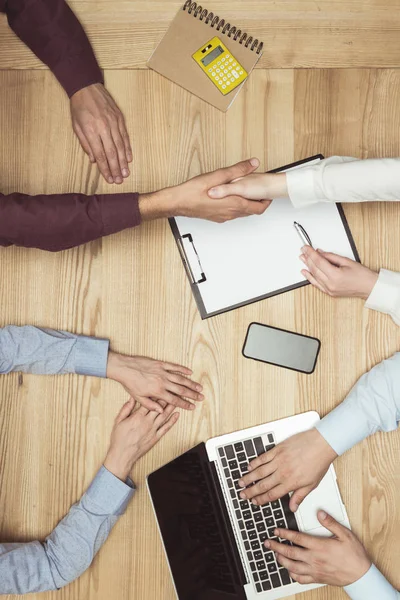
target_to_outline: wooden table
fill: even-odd
[[[340,402],[364,371],[399,349],[399,331],[389,317],[365,310],[361,300],[333,300],[310,286],[201,322],[167,222],[159,221],[59,254],[13,248],[0,250],[0,290],[1,324],[33,324],[110,338],[113,349],[129,354],[142,354],[190,365],[205,388],[206,401],[194,414],[183,413],[177,427],[133,471],[139,491],[89,570],[77,582],[48,598],[66,600],[173,600],[174,593],[145,486],[145,475],[198,442],[213,436],[315,408],[323,415]],[[105,74],[106,84],[125,114],[135,151],[131,177],[118,189],[146,191],[177,183],[195,175],[256,154],[266,170],[315,153],[352,155],[357,157],[400,156],[400,102],[400,20],[397,0],[293,2],[251,1],[215,2],[215,12],[227,15],[266,41],[265,55],[248,83],[226,116],[145,68],[145,62],[180,4],[175,2],[76,1],[71,3],[89,32]],[[74,376],[46,377],[13,374],[0,379],[0,538],[3,542],[43,539],[84,491],[104,457],[113,421],[127,394],[116,383]],[[0,190],[5,193],[16,190],[30,194],[75,191],[90,193],[111,191],[82,152],[70,128],[68,101],[52,75],[15,38],[0,18]],[[395,545],[399,538],[400,474],[398,468],[400,437],[397,432],[372,437],[336,461],[339,485],[353,526],[380,568],[400,588],[400,557]],[[240,351],[248,324],[254,320],[320,337],[322,347],[317,369],[311,377],[243,359]],[[394,204],[346,206],[345,211],[363,262],[373,268],[400,269],[400,207]],[[299,597],[337,600],[346,596],[340,589],[324,588]]]

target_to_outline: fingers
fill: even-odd
[[[296,574],[291,571],[289,571],[289,575],[290,575],[292,579],[301,584],[305,585],[309,584],[316,583],[315,579],[312,576],[308,575],[300,575]]]
[[[124,420],[128,417],[129,417],[133,410],[135,405],[135,400],[131,397],[123,406],[117,416],[114,423],[118,424]]]
[[[306,279],[315,287],[324,293],[328,293],[325,287],[308,271],[306,270],[302,270],[301,272]]]
[[[329,515],[324,511],[320,510],[317,514],[318,519],[321,524],[332,533],[339,539],[342,539],[348,535],[351,534],[350,530],[346,527],[337,522],[333,517]]]
[[[91,163],[92,163],[96,162],[95,158],[89,143],[86,137],[81,128],[78,124],[74,124],[74,130],[79,140],[82,147],[85,152],[89,157]]]
[[[248,470],[253,472],[256,469],[262,465],[266,464],[272,461],[276,456],[276,448],[274,448],[270,450],[266,452],[265,452],[254,459],[249,463]]]
[[[164,400],[169,404],[173,405],[175,407],[179,407],[188,410],[194,410],[195,406],[187,400],[166,390],[159,397]]]
[[[157,434],[156,435],[159,440],[162,437],[175,425],[178,420],[180,416],[178,412],[174,412],[166,422],[157,430]]]
[[[218,199],[233,195],[239,196],[243,196],[243,183],[239,180],[233,183],[224,184],[210,189],[208,192],[209,197],[216,199]]]
[[[334,276],[337,271],[337,267],[333,266],[323,255],[315,250],[309,246],[304,246],[302,249],[303,254],[305,257],[307,265],[311,273],[316,278],[323,283],[333,276]]]
[[[247,211],[249,215],[260,215],[264,213],[266,209],[270,206],[272,200],[264,200],[260,201],[248,200],[247,203]]]
[[[126,157],[128,162],[132,162],[133,158],[133,155],[131,146],[128,132],[127,132],[125,120],[122,114],[121,113],[118,119],[119,130],[121,134],[123,141],[124,144]]]
[[[259,494],[252,498],[251,497],[251,502],[255,505],[262,506],[270,502],[273,502],[281,498],[285,495],[290,491],[287,486],[280,484],[276,485],[276,483],[272,484],[267,484],[273,486],[267,491]],[[268,477],[266,481],[268,481]],[[253,488],[249,488],[250,490]]]
[[[111,130],[106,127],[102,132],[101,137],[106,157],[113,180],[115,183],[120,184],[123,182],[123,179],[119,161],[119,157],[117,148],[114,142],[113,136]]]
[[[106,154],[100,136],[96,134],[88,134],[88,140],[90,144],[94,157],[100,172],[106,181],[111,184],[115,181],[114,180],[110,170]]]
[[[309,486],[307,487],[301,488],[295,491],[291,497],[290,499],[289,506],[290,509],[293,513],[297,511],[298,508],[303,501],[314,488],[313,486]]]
[[[259,164],[259,160],[256,158],[252,158],[252,159],[239,162],[234,165],[218,170],[211,174],[210,181],[211,179],[211,187],[231,182],[233,180],[247,175],[251,173],[258,168]]]
[[[285,529],[275,529],[274,533],[278,537],[285,539],[292,542],[298,546],[308,549],[312,549],[316,547],[318,543],[317,538],[303,533],[289,530]],[[269,542],[272,543],[271,539]]]
[[[359,264],[354,261],[354,260],[332,253],[326,252],[320,249],[317,249],[317,252],[320,254],[331,263],[336,266],[338,267],[345,266],[349,266],[352,264]]]
[[[186,375],[192,375],[193,371],[190,369],[181,365],[176,364],[167,362],[162,362],[162,366],[165,370]]]
[[[112,136],[114,143],[115,147],[117,150],[119,164],[121,175],[125,178],[129,176],[128,160],[127,159],[125,145],[118,125],[115,125],[112,129]]]
[[[259,491],[262,487],[259,483],[252,487],[251,484],[257,481],[266,482],[263,484],[267,486],[266,479],[273,474],[276,470],[276,466],[270,463],[265,464],[257,469],[253,470],[242,477],[238,482],[240,487],[244,487],[251,486],[245,490],[243,491],[246,493],[251,493],[252,488],[258,487]],[[262,491],[266,491],[268,489],[264,486]]]
[[[140,397],[140,404],[148,411],[153,411],[161,415],[164,411],[162,406],[160,406],[160,403],[156,401],[146,397]]]
[[[307,559],[308,551],[302,548],[299,548],[295,546],[279,543],[273,540],[268,540],[265,542],[265,546],[281,556],[292,561],[306,561]]]
[[[204,396],[196,391],[193,390],[186,386],[179,385],[169,381],[168,386],[168,390],[177,396],[179,396],[182,398],[187,398],[196,401],[202,401],[204,398]]]
[[[201,392],[203,388],[202,385],[195,382],[190,379],[179,374],[171,373],[169,376],[169,381],[180,385],[190,389],[196,392]]]

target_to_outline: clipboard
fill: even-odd
[[[302,276],[301,269],[305,267],[298,258],[301,243],[293,226],[293,220],[313,225],[309,229],[310,237],[325,241],[331,237],[335,245],[326,249],[346,256],[360,262],[356,246],[341,204],[327,203],[316,204],[300,209],[295,209],[289,199],[281,199],[278,204],[273,203],[261,217],[257,215],[220,224],[198,219],[183,217],[170,218],[169,221],[201,318],[205,319],[308,285],[308,281]],[[322,153],[269,171],[273,173],[300,168],[304,165],[315,164],[324,158]],[[282,246],[283,255],[278,250],[275,255],[284,256],[280,264],[271,256],[261,254],[268,246],[268,236],[273,234]],[[318,243],[317,247],[324,247],[324,243]],[[274,277],[278,285],[272,284]],[[236,263],[233,257],[240,258]]]

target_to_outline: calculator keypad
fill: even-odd
[[[209,76],[220,89],[228,91],[236,86],[238,81],[244,73],[241,67],[228,52],[224,56],[220,56],[218,61],[208,67],[207,70]]]

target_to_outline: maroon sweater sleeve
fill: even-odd
[[[103,83],[103,77],[88,39],[80,23],[64,0],[5,0],[0,0],[0,9],[6,12],[9,24],[16,34],[37,56],[44,63],[50,68],[70,97],[76,92],[85,87],[98,82]]]
[[[0,195],[0,245],[5,246],[15,245],[27,247],[32,247],[50,251],[58,251],[74,247],[96,239],[140,224],[141,218],[138,203],[138,194],[129,193],[86,196],[82,194],[43,195],[31,196],[16,193],[8,195]]]

